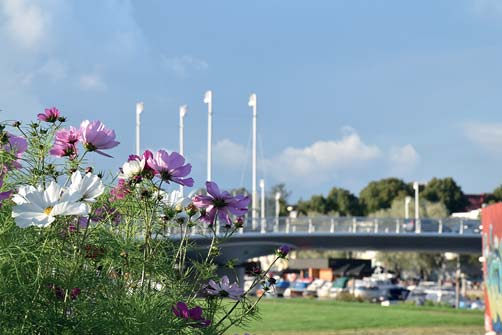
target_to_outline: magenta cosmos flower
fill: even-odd
[[[71,126],[67,129],[63,128],[56,132],[55,137],[55,142],[58,142],[72,144],[76,144],[79,140],[80,135],[80,131],[74,127]]]
[[[76,158],[78,154],[78,151],[76,146],[72,144],[66,143],[56,142],[53,146],[49,151],[50,154],[54,156],[63,157],[69,157],[70,161]]]
[[[7,132],[8,143],[4,144],[5,145],[0,145],[0,149],[5,151],[9,153],[13,156],[14,160],[11,162],[11,166],[7,167],[7,171],[10,168],[19,168],[22,166],[18,161],[21,157],[23,153],[27,150],[28,144],[25,138],[17,136]]]
[[[109,157],[113,157],[109,155],[100,150],[106,149],[110,149],[115,147],[121,142],[115,141],[115,133],[113,130],[106,128],[104,124],[99,121],[92,121],[86,120],[81,123],[79,134],[79,139],[87,151],[94,151],[100,154]]]
[[[192,187],[195,181],[191,178],[185,178],[191,171],[191,164],[185,164],[185,158],[177,152],[173,152],[169,154],[164,150],[160,150],[151,157],[147,159],[147,165],[154,169],[156,174],[159,174],[161,179],[166,182],[172,181],[181,185],[191,187]]]
[[[208,223],[213,224],[217,215],[220,220],[225,222],[227,225],[231,225],[232,221],[229,214],[241,216],[247,213],[250,200],[249,196],[239,195],[233,196],[226,191],[220,192],[218,185],[216,183],[208,181],[206,183],[207,195],[196,195],[193,199],[194,205],[199,208],[205,208],[206,214],[201,218]]]
[[[227,276],[223,276],[218,284],[214,280],[210,280],[206,288],[207,293],[213,296],[226,297],[235,300],[240,300],[243,294],[244,294],[244,290],[235,282],[231,285]]]
[[[174,315],[178,317],[192,322],[190,325],[197,327],[207,327],[211,324],[211,320],[204,319],[202,316],[203,311],[201,307],[197,306],[191,309],[190,310],[186,304],[182,302],[178,302],[175,306],[172,307],[172,311]]]
[[[59,111],[57,108],[53,107],[49,109],[45,109],[44,113],[41,113],[37,115],[37,118],[42,121],[47,122],[53,123],[57,121],[60,115]]]
[[[0,192],[0,209],[2,206],[2,202],[7,199],[10,198],[11,194],[13,193],[11,189],[10,191]],[[0,189],[3,185],[3,176],[0,176]]]
[[[80,131],[73,127],[68,128],[70,129],[62,129],[56,132],[55,138],[55,142],[53,146],[49,152],[52,155],[60,157],[69,157],[71,160],[77,158],[78,152],[76,145],[79,139]]]

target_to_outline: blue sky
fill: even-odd
[[[268,187],[283,181],[293,193],[292,200],[326,192],[333,186],[344,187],[357,194],[369,181],[394,176],[410,181],[452,176],[467,193],[489,192],[502,182],[502,2],[497,0],[365,1],[153,1],[128,1],[0,0],[0,97],[1,119],[29,120],[46,107],[57,106],[74,126],[84,119],[99,119],[115,130],[121,146],[111,151],[114,159],[94,158],[101,170],[118,168],[134,149],[135,103],[144,100],[145,110],[142,119],[142,148],[178,150],[178,107],[187,103],[189,111],[185,119],[185,151],[198,187],[205,181],[206,163],[207,109],[202,100],[206,89],[213,89],[214,127],[213,179],[224,187],[251,187],[251,110],[247,105],[249,93],[256,92],[258,99],[258,178],[264,178]]]

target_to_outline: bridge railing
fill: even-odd
[[[291,234],[300,233],[304,234],[313,233],[338,233],[397,234],[432,233],[441,234],[471,234],[479,235],[481,232],[480,220],[453,218],[432,219],[428,218],[419,219],[387,218],[353,217],[340,217],[319,216],[315,217],[299,217],[295,218],[283,217],[268,217],[264,219],[259,218],[253,221],[249,218],[246,220],[243,228],[239,230],[238,234],[253,233],[261,233],[265,234],[274,233]],[[203,225],[199,225],[189,228],[188,232],[193,235],[206,235],[210,234],[210,230]],[[172,227],[168,229],[168,233],[175,235],[181,233],[179,228]],[[222,234],[226,228],[218,225],[215,232]]]
[[[480,221],[476,220],[456,218],[449,218],[435,219],[425,218],[421,219],[385,218],[355,217],[338,217],[318,216],[316,217],[306,217],[288,218],[290,217],[268,218],[263,219],[258,218],[253,221],[249,217],[240,233],[252,232],[257,233],[350,233],[368,233],[375,234],[398,233],[427,233],[450,234],[480,234]]]

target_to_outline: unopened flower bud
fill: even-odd
[[[237,217],[234,221],[234,226],[235,224],[236,228],[242,228],[244,226],[244,222],[243,217]]]
[[[281,245],[276,251],[276,255],[280,258],[286,258],[286,257],[291,250],[291,249],[292,248],[287,245]]]

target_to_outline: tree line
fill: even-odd
[[[358,197],[344,188],[334,187],[325,195],[313,195],[309,200],[299,200],[296,206],[299,215],[317,215],[354,216],[402,216],[406,196],[414,196],[413,183],[409,183],[397,178],[386,178],[371,182],[361,190]],[[463,211],[468,204],[468,200],[461,188],[450,176],[445,178],[434,178],[424,185],[419,185],[421,216],[426,217],[449,215],[454,212]],[[502,185],[488,195],[485,201],[490,202],[502,201]],[[410,215],[413,217],[414,203],[413,200],[410,204]]]
[[[392,177],[370,182],[367,186],[362,189],[357,196],[348,190],[340,187],[333,187],[326,196],[322,194],[312,196],[307,200],[300,199],[296,204],[288,201],[292,193],[283,183],[272,186],[266,196],[265,205],[267,218],[275,215],[275,196],[278,193],[282,194],[279,201],[280,216],[288,216],[287,208],[291,206],[301,215],[310,216],[321,215],[346,216],[402,217],[404,213],[405,196],[413,197],[408,209],[412,218],[414,211],[414,191],[412,182],[406,182],[401,179]],[[451,176],[443,178],[433,178],[425,184],[419,184],[420,204],[420,217],[448,217],[451,213],[464,211],[469,202],[461,188]],[[484,203],[502,202],[502,184],[489,193],[485,194]],[[248,190],[244,188],[232,189],[231,193],[251,194]]]

